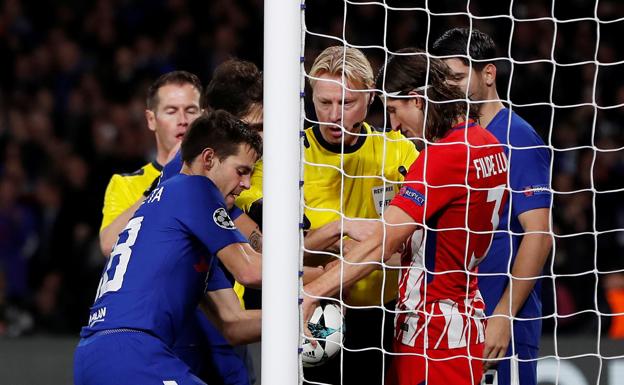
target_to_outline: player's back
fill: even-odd
[[[146,331],[159,337],[167,344],[171,344],[188,316],[192,316],[203,290],[204,280],[214,261],[213,255],[218,251],[223,241],[211,236],[211,232],[206,223],[219,212],[225,212],[223,200],[213,183],[206,177],[180,174],[155,189],[142,205],[121,234],[103,274],[94,304],[91,309],[89,323],[80,334],[84,337],[100,330],[128,328]],[[211,242],[215,247],[210,249],[205,245]]]
[[[473,270],[487,253],[499,215],[502,203],[506,197],[505,187],[507,182],[507,161],[502,147],[493,135],[483,128],[471,122],[465,130],[460,123],[445,138],[429,146],[422,159],[426,164],[425,180],[430,190],[431,210],[442,210],[432,216],[427,213],[427,226],[432,229],[431,236],[435,237],[428,247],[444,246],[435,251],[435,270],[440,272]],[[447,298],[465,297],[467,279],[463,273],[440,274],[439,284],[433,284],[430,288],[434,288],[440,299]],[[476,290],[476,280],[470,279],[471,289]]]
[[[404,185],[392,203],[405,211],[418,223],[426,224],[426,237],[422,244],[422,230],[418,229],[410,239],[402,259],[403,271],[399,286],[400,297],[397,307],[405,313],[399,314],[397,320],[397,339],[410,346],[420,346],[432,341],[445,341],[436,346],[461,347],[468,343],[482,342],[483,326],[467,319],[466,314],[479,319],[484,306],[477,289],[477,282],[473,275],[467,275],[466,271],[474,272],[479,261],[486,255],[500,211],[500,206],[506,197],[505,188],[507,177],[505,156],[501,147],[495,137],[481,127],[471,122],[465,130],[465,122],[455,126],[447,136],[435,143],[428,145],[409,171]],[[437,316],[421,317],[423,311]],[[472,325],[470,334],[463,325]],[[457,319],[449,325],[448,319]],[[426,329],[428,338],[421,332]],[[467,335],[473,341],[468,342]]]

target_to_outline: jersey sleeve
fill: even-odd
[[[163,168],[160,180],[159,184],[161,184],[168,179],[178,174],[182,168],[183,163],[181,157],[181,153],[179,149],[173,159],[166,164]]]
[[[110,180],[105,192],[103,209],[102,210],[103,216],[100,231],[111,224],[120,214],[135,203],[130,197],[131,195],[127,185],[123,177],[118,174],[114,174]]]
[[[231,244],[236,243],[247,243],[246,239],[237,229],[226,208],[222,197],[220,193],[217,189],[207,178],[196,176],[191,179],[189,184],[184,185],[185,191],[183,199],[189,201],[189,204],[181,205],[180,209],[178,213],[178,218],[182,223],[208,250],[211,254],[216,255],[218,251]]]
[[[225,275],[221,266],[216,257],[213,260],[213,265],[207,279],[206,284],[206,292],[219,290],[223,289],[232,288],[232,285]]]
[[[253,205],[257,202],[262,200],[263,196],[263,186],[262,182],[263,172],[263,164],[262,159],[256,162],[254,170],[251,176],[251,185],[249,189],[242,191],[240,195],[237,197],[235,202],[236,206],[240,207],[244,212],[249,213]]]
[[[243,214],[243,212],[240,208],[235,205],[229,210],[229,215],[232,220],[236,220],[239,216]]]
[[[523,213],[534,209],[543,208],[549,208],[551,203],[552,195],[550,188],[550,163],[551,155],[549,150],[543,147],[534,147],[536,146],[545,146],[541,139],[528,136],[521,144],[522,147],[517,147],[517,141],[511,149],[509,159],[510,167],[509,171],[510,185],[512,190],[511,201],[511,209],[514,216],[517,216]]]
[[[465,194],[466,188],[456,185],[463,183],[465,176],[462,176],[461,182],[453,181],[453,175],[457,175],[466,161],[461,162],[457,155],[463,153],[449,147],[445,152],[440,148],[432,148],[423,151],[412,165],[399,192],[390,204],[400,208],[413,218],[416,223],[423,224],[435,214],[461,194]]]

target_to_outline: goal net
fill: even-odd
[[[550,194],[548,234],[553,243],[542,271],[536,277],[541,314],[535,317],[511,316],[512,322],[540,321],[539,354],[533,359],[516,358],[514,364],[535,363],[539,384],[616,384],[624,373],[624,352],[619,344],[624,336],[624,134],[624,48],[618,41],[624,31],[624,7],[617,1],[583,0],[574,1],[512,0],[494,2],[482,0],[430,1],[408,0],[363,1],[310,0],[302,4],[304,102],[302,136],[302,209],[314,230],[333,220],[338,220],[344,234],[352,221],[383,221],[382,211],[399,190],[401,177],[391,177],[389,151],[393,151],[401,140],[387,135],[392,125],[382,100],[389,96],[372,98],[359,119],[352,109],[350,98],[382,91],[373,85],[351,88],[345,74],[328,82],[340,87],[341,97],[337,120],[331,111],[333,98],[309,85],[325,81],[311,71],[316,57],[329,46],[340,46],[347,61],[346,47],[358,48],[370,62],[375,77],[391,56],[407,46],[422,49],[431,58],[434,42],[448,29],[459,27],[485,32],[495,43],[496,86],[501,103],[531,125],[549,155],[547,184],[514,189],[511,194]],[[365,383],[385,383],[383,373],[397,353],[391,349],[396,311],[388,293],[395,293],[401,269],[381,262],[374,281],[341,289],[335,297],[323,299],[341,304],[346,316],[345,330],[357,336],[341,345],[342,353],[315,368],[300,368],[300,379],[306,383],[354,383],[370,363],[382,372]],[[307,264],[344,263],[344,246],[350,247],[346,237],[329,247],[303,248]],[[355,151],[375,139],[383,145],[369,148],[383,153],[375,175],[367,167],[353,168]],[[335,142],[320,126],[340,127],[342,133]],[[505,277],[511,280],[513,263],[508,259]],[[411,139],[421,150],[431,142]],[[499,230],[522,236],[509,226]],[[363,185],[369,200],[361,199]],[[524,165],[526,174],[532,172],[531,165]],[[307,184],[322,179],[329,183]],[[376,162],[369,152],[367,161]]]

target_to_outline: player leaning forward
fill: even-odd
[[[261,258],[237,230],[227,213],[236,197],[249,186],[254,164],[261,154],[261,139],[257,133],[224,111],[217,111],[194,121],[181,146],[184,165],[181,173],[155,189],[139,208],[121,234],[103,274],[94,304],[90,312],[89,324],[82,329],[80,342],[75,355],[75,384],[155,383],[203,384],[171,350],[176,338],[189,319],[194,316],[197,305],[205,294],[207,305],[215,310],[226,335],[234,333],[243,340],[258,338],[260,331],[260,311],[242,311],[230,284],[216,265],[216,258],[220,259],[237,280],[247,285],[259,285],[261,277],[260,271]]]
[[[327,48],[317,56],[310,70],[310,85],[312,89],[312,100],[319,123],[305,130],[303,158],[306,162],[304,166],[304,184],[305,216],[309,219],[311,231],[306,235],[306,249],[324,251],[322,247],[310,249],[312,237],[320,238],[330,230],[333,222],[337,231],[332,235],[324,237],[328,246],[340,242],[341,212],[344,216],[344,233],[352,232],[348,218],[378,219],[384,208],[399,190],[398,185],[407,169],[412,165],[418,153],[412,143],[398,131],[386,132],[378,131],[366,122],[368,109],[374,97],[374,74],[370,63],[361,51],[353,47],[333,46]],[[391,347],[392,321],[383,312],[393,308],[397,290],[397,271],[392,269],[380,269],[363,278],[342,294],[345,302],[350,307],[345,316],[345,341],[341,359],[335,359],[318,368],[307,368],[304,373],[305,381],[349,385],[382,383],[387,355],[381,350],[389,351]],[[304,256],[304,264],[314,266],[328,262],[327,252]]]
[[[472,111],[467,117],[467,102],[448,102],[462,99],[461,90],[444,82],[450,71],[442,61],[425,57],[424,53],[411,49],[391,58],[377,80],[378,88],[384,87],[397,113],[393,117],[401,116],[406,129],[423,132],[429,144],[410,168],[402,188],[386,210],[373,236],[346,253],[345,260],[349,262],[384,261],[404,245],[395,324],[394,353],[386,380],[387,384],[476,384],[481,380],[484,331],[483,311],[484,305],[478,290],[475,273],[477,265],[486,254],[498,221],[501,205],[506,199],[507,164],[503,149],[493,135],[475,123]],[[305,292],[315,296],[335,295],[340,286],[341,266],[335,266],[305,287]],[[376,265],[343,263],[343,284],[348,286],[370,272]],[[316,304],[312,297],[304,297],[304,316],[308,318]]]

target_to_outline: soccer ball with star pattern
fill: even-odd
[[[302,362],[304,367],[312,367],[321,365],[340,351],[341,345],[344,339],[344,318],[340,307],[332,303],[321,303],[315,310],[307,325],[312,335],[318,343],[314,348],[308,339],[304,339],[302,347]]]

